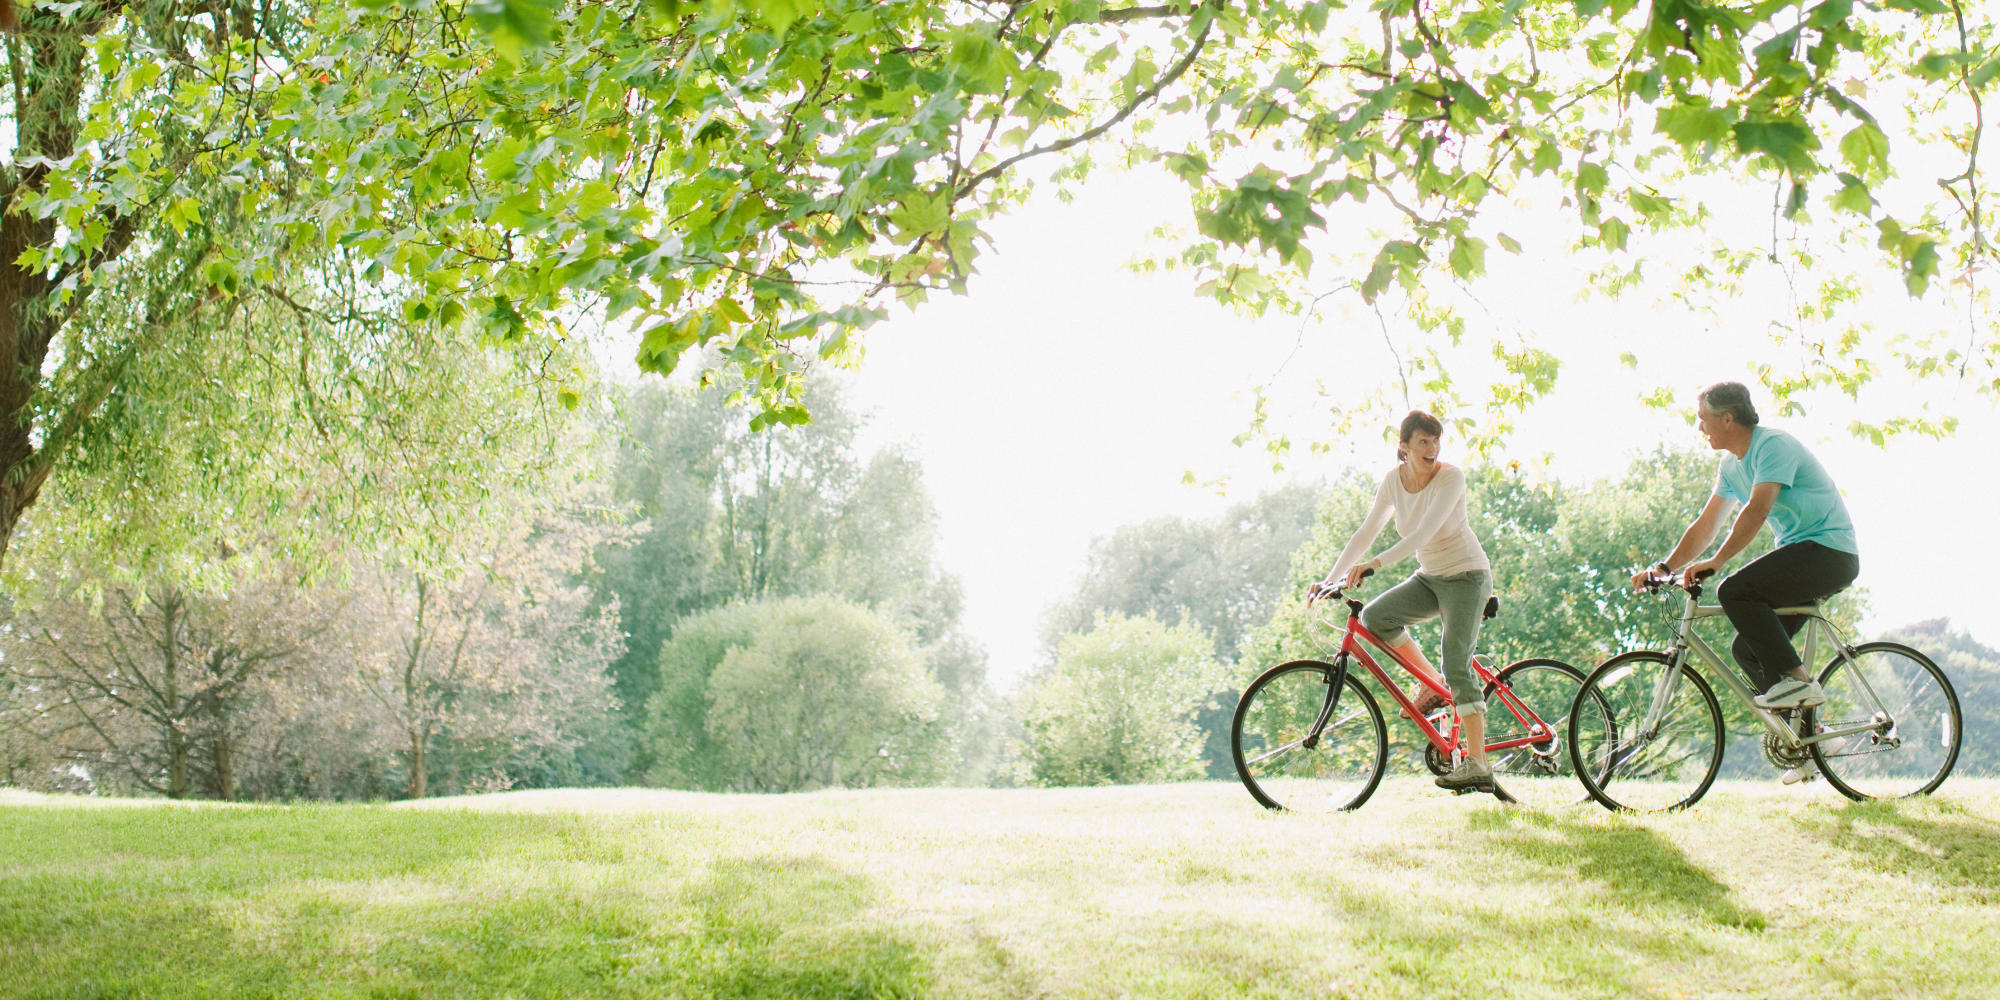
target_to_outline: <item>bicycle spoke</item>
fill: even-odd
[[[1815,711],[1816,724],[1823,730],[1887,720],[1888,729],[1869,731],[1811,746],[1814,757],[1831,785],[1852,798],[1892,798],[1928,792],[1945,779],[1955,762],[1962,732],[1958,701],[1944,673],[1918,651],[1892,643],[1868,643],[1841,654],[1820,675],[1829,700]],[[1830,724],[1827,719],[1854,720]]]
[[[1381,775],[1385,751],[1383,722],[1374,701],[1351,676],[1343,685],[1336,712],[1323,727],[1313,726],[1327,709],[1329,666],[1311,661],[1299,661],[1271,669],[1252,683],[1239,703],[1232,728],[1232,743],[1239,776],[1262,805],[1296,811],[1321,811],[1352,808],[1366,800]]]
[[[1678,808],[1694,802],[1705,792],[1719,765],[1722,743],[1721,715],[1708,686],[1693,672],[1671,666],[1663,654],[1647,653],[1618,658],[1600,667],[1586,683],[1578,717],[1572,720],[1573,754],[1592,795],[1607,806],[1645,811]],[[1673,669],[1671,694],[1649,732],[1636,732],[1654,706],[1663,681],[1668,680]]]

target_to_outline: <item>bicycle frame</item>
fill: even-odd
[[[1461,730],[1455,718],[1448,737],[1417,712],[1415,704],[1367,650],[1369,645],[1417,679],[1423,685],[1452,705],[1452,695],[1447,687],[1404,658],[1359,622],[1359,601],[1348,600],[1349,614],[1337,656],[1360,662],[1419,729],[1432,746],[1449,759],[1460,750]],[[1531,735],[1521,738],[1488,743],[1485,748],[1489,753],[1534,744],[1548,744],[1555,738],[1549,726],[1519,699],[1507,685],[1497,683],[1494,675],[1475,654],[1470,663],[1481,685],[1494,685],[1494,694]],[[1324,727],[1338,693],[1336,689],[1321,717],[1311,731],[1316,736]],[[1328,632],[1336,631],[1330,616],[1315,615],[1315,622]]]
[[[1657,687],[1640,734],[1653,734],[1679,685],[1688,652],[1710,669],[1706,672],[1736,696],[1766,728],[1771,735],[1789,747],[1799,747],[1871,731],[1886,732],[1894,724],[1860,670],[1852,672],[1876,710],[1874,715],[1879,721],[1819,732],[1803,739],[1772,711],[1758,707],[1753,700],[1756,696],[1738,670],[1727,667],[1711,646],[1692,630],[1695,621],[1726,614],[1720,605],[1698,605],[1699,590],[1687,589],[1687,597],[1678,622],[1674,646],[1667,653],[1669,665]],[[1852,654],[1853,648],[1826,618],[1820,605],[1775,608],[1778,615],[1800,615],[1808,618],[1802,630],[1806,636],[1801,662],[1809,666],[1816,662],[1822,636],[1842,654]]]

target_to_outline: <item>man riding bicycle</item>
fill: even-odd
[[[1799,615],[1779,616],[1774,608],[1814,603],[1850,585],[1859,573],[1859,562],[1853,525],[1836,486],[1817,460],[1790,434],[1761,426],[1745,385],[1722,381],[1703,390],[1698,399],[1698,426],[1713,449],[1723,452],[1711,497],[1665,560],[1631,577],[1635,590],[1643,589],[1654,575],[1682,570],[1688,580],[1711,574],[1748,546],[1767,519],[1775,531],[1777,547],[1731,574],[1716,590],[1717,599],[1738,633],[1731,652],[1761,694],[1754,702],[1768,710],[1810,708],[1825,703],[1826,694],[1806,670],[1790,641],[1806,619]],[[1742,505],[1725,540],[1712,558],[1688,562],[1712,543],[1732,502]],[[1788,785],[1814,775],[1811,762],[1786,771],[1782,780]]]

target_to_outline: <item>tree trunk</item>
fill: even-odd
[[[410,747],[408,754],[410,765],[410,774],[407,792],[410,799],[420,799],[426,797],[427,785],[427,774],[426,741],[418,727],[412,727],[409,733]]]
[[[177,721],[170,724],[168,730],[168,759],[169,781],[168,796],[175,800],[187,798],[188,789],[188,742],[182,727]]]
[[[218,797],[224,801],[235,801],[235,779],[233,763],[233,745],[227,731],[218,731],[212,743],[213,759],[216,776],[216,789]]]

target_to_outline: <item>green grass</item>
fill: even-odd
[[[0,791],[0,997],[1497,997],[2000,997],[2000,782],[1955,779],[1932,801],[1850,805],[1822,786],[1723,785],[1686,815],[1626,818],[1589,806],[1535,812],[1395,781],[1357,813],[1327,819],[1265,814],[1229,784],[1035,791],[917,790],[756,797],[629,791],[524,793],[405,806],[95,806]]]

